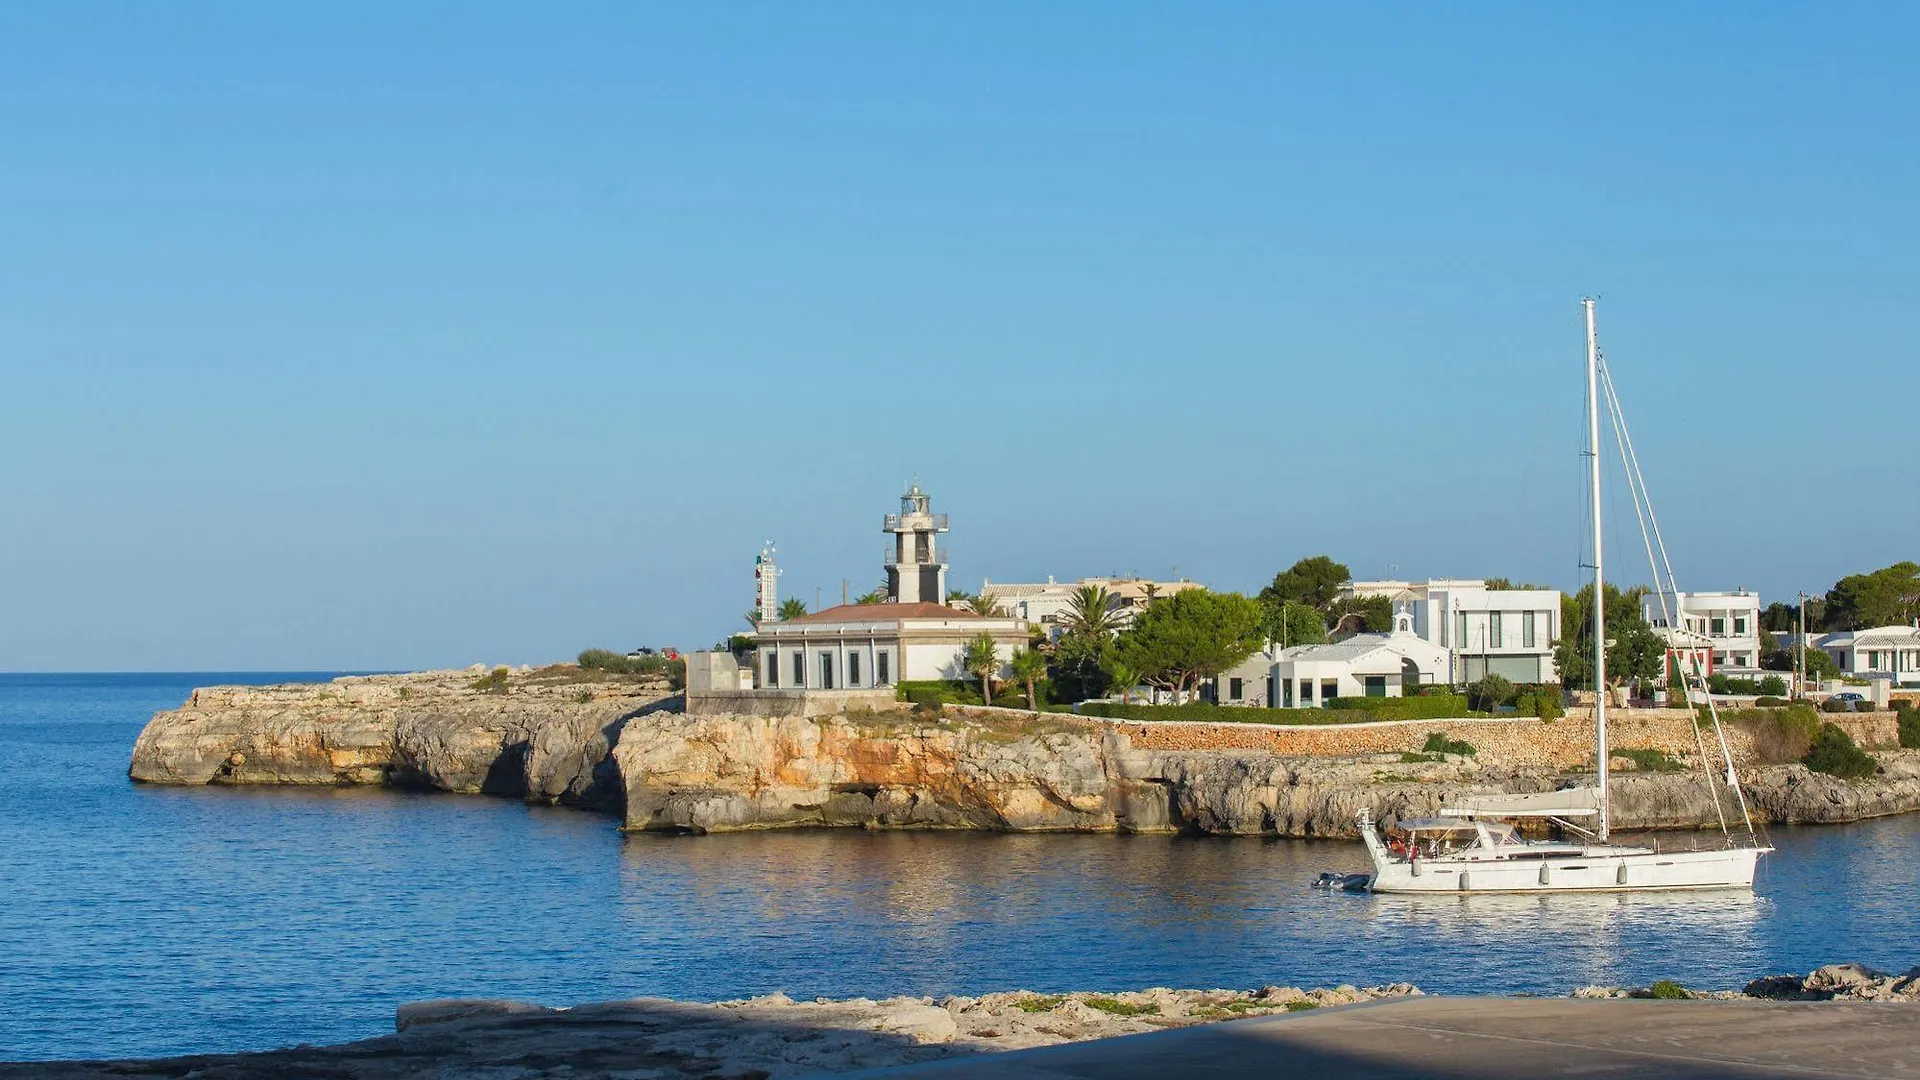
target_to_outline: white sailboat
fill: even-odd
[[[1662,588],[1661,604],[1677,592],[1620,407],[1598,347],[1593,300],[1584,298],[1593,560],[1593,625],[1597,786],[1531,794],[1474,797],[1442,810],[1438,817],[1399,821],[1392,841],[1384,841],[1364,808],[1357,823],[1374,868],[1361,887],[1379,893],[1527,893],[1752,888],[1759,857],[1774,850],[1758,839],[1712,699],[1706,695],[1720,758],[1711,762],[1705,738],[1694,728],[1703,777],[1713,795],[1724,843],[1714,848],[1663,852],[1651,847],[1620,846],[1610,843],[1604,570],[1602,559],[1600,401],[1604,391],[1656,579]],[[1524,840],[1512,819],[1549,819],[1580,839],[1569,841]],[[1744,837],[1737,838],[1724,810],[1714,774],[1724,764],[1724,784],[1744,824]],[[1686,677],[1704,690],[1704,676],[1697,666]]]

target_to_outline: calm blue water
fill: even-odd
[[[436,996],[519,996],[557,1004],[646,994],[711,999],[782,990],[796,996],[831,995],[1411,981],[1433,991],[1564,992],[1579,985],[1672,979],[1708,987],[1849,958],[1901,969],[1920,962],[1920,816],[1850,827],[1780,831],[1757,895],[1429,899],[1328,896],[1304,887],[1322,869],[1361,865],[1358,846],[1244,839],[828,833],[623,838],[609,818],[477,797],[350,790],[172,789],[132,785],[124,775],[131,742],[152,711],[177,705],[195,684],[289,681],[289,674],[0,676],[0,1059],[144,1055],[338,1041],[388,1032],[396,1004]]]

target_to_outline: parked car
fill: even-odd
[[[1858,703],[1866,701],[1866,698],[1860,693],[1848,691],[1835,694],[1826,699],[1828,701],[1842,701],[1852,703]]]

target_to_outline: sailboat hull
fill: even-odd
[[[1771,848],[1746,847],[1719,850],[1658,853],[1588,854],[1552,859],[1513,858],[1480,860],[1444,858],[1411,862],[1376,857],[1370,891],[1381,893],[1539,893],[1618,892],[1752,888],[1759,856]]]

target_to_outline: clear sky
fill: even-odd
[[[880,579],[880,517],[916,474],[953,521],[954,584],[1133,571],[1252,591],[1301,555],[1330,552],[1364,577],[1502,575],[1570,587],[1580,580],[1582,347],[1577,298],[1591,292],[1684,587],[1825,590],[1837,576],[1920,555],[1914,322],[1920,9],[1901,4],[321,4],[73,2],[0,7],[0,669],[315,668],[538,662],[594,645],[707,644],[743,624],[759,543],[779,541],[789,594],[860,592]],[[1615,550],[1638,544],[1625,503],[1614,502]]]

